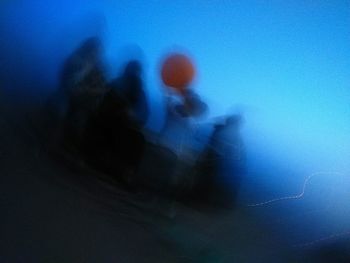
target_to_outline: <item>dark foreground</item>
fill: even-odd
[[[242,208],[229,211],[199,211],[180,204],[175,204],[176,216],[169,216],[167,203],[156,197],[128,191],[111,182],[100,174],[88,169],[77,169],[58,159],[52,158],[39,144],[26,126],[15,120],[7,111],[2,109],[0,116],[0,187],[1,199],[0,262],[163,262],[296,262],[322,262],[300,253],[296,254],[294,249],[290,248],[268,228]]]

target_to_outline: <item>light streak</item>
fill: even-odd
[[[335,174],[339,175],[343,175],[343,173],[335,172],[317,172],[319,173],[314,173],[307,177],[304,182],[302,189],[300,193],[296,195],[282,197],[269,200],[263,202],[252,204],[246,205],[249,207],[255,207],[262,206],[270,204],[281,201],[289,200],[293,200],[300,199],[304,196],[306,188],[306,187],[311,179],[312,178],[315,176],[320,175]]]

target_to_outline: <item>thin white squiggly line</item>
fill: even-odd
[[[341,175],[344,173],[334,172],[317,172],[319,173],[314,173],[305,179],[301,193],[297,195],[289,196],[278,198],[273,199],[263,202],[252,204],[246,205],[249,207],[253,207],[262,206],[276,202],[280,201],[296,199],[300,199],[304,196],[306,187],[311,178],[317,175],[332,174],[336,174]]]

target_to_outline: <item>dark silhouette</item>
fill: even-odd
[[[125,68],[124,72],[121,77],[117,78],[111,82],[110,87],[116,91],[119,95],[127,104],[129,117],[135,121],[142,128],[146,123],[148,119],[149,114],[149,110],[148,106],[147,101],[143,87],[142,76],[142,67],[139,61],[133,60],[128,62]]]
[[[205,149],[196,165],[196,176],[194,188],[189,198],[198,203],[208,204],[218,207],[228,207],[232,208],[235,204],[240,183],[244,170],[244,150],[242,141],[239,132],[242,117],[234,115],[226,118],[224,123],[217,123],[214,127],[212,134]]]
[[[128,116],[128,109],[126,101],[121,98],[115,90],[110,90],[106,95],[98,110],[89,123],[85,137],[85,150],[87,161],[97,168],[115,176],[124,176],[126,172],[131,172],[136,166],[139,160],[144,142],[143,135],[139,132],[138,127]]]
[[[193,131],[191,126],[194,119],[203,115],[207,110],[207,106],[193,90],[188,89],[180,95],[176,93],[174,95],[170,94],[166,99],[166,117],[164,126],[159,136],[158,145],[150,152],[145,156],[146,164],[143,170],[148,171],[148,178],[152,178],[153,184],[158,186],[153,188],[168,202],[169,215],[172,217],[175,213],[174,206],[176,201],[186,201],[184,197],[191,191],[192,185],[192,177],[193,160],[195,153],[190,144],[193,139],[191,135]],[[156,161],[157,165],[153,165]]]
[[[130,182],[131,178],[135,175],[144,151],[145,141],[141,129],[146,122],[148,117],[148,108],[142,85],[141,74],[141,65],[136,61],[131,61],[127,65],[123,75],[119,78],[115,79],[109,86],[109,90],[104,97],[94,116],[90,119],[85,138],[84,151],[85,149],[85,156],[88,162],[99,169],[111,174],[120,179],[122,178]]]
[[[61,78],[60,92],[67,101],[67,109],[64,120],[64,145],[66,149],[72,152],[79,152],[82,146],[85,129],[87,128],[87,122],[96,111],[100,102],[101,102],[106,91],[106,82],[102,65],[101,52],[101,44],[97,38],[90,38],[83,43],[67,60],[64,65]]]
[[[90,75],[91,72],[98,69],[101,69],[101,53],[102,49],[101,44],[99,39],[95,37],[91,37],[84,41],[77,50],[74,51],[67,59],[64,64],[61,72],[60,81],[60,85],[59,90],[63,93],[68,97],[77,89],[81,86],[83,82],[87,80],[85,77]]]
[[[106,87],[104,73],[101,56],[102,50],[100,40],[94,36],[84,41],[65,61],[59,76],[59,84],[58,88],[48,99],[44,107],[43,134],[42,138],[46,148],[57,150],[61,151],[61,146],[63,145],[72,152],[77,152],[81,145],[82,134],[86,125],[87,120],[96,108],[102,97]]]

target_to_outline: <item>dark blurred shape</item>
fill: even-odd
[[[148,143],[145,149],[145,153],[142,157],[139,175],[138,180],[139,185],[145,190],[151,191],[155,193],[163,198],[170,199],[176,199],[176,183],[175,172],[178,161],[178,156],[172,151],[168,148],[161,145],[152,143]]]
[[[58,89],[49,99],[46,107],[47,111],[46,130],[50,141],[57,144],[63,143],[64,147],[71,153],[78,154],[82,146],[84,134],[87,124],[89,118],[94,114],[106,91],[106,82],[102,58],[102,46],[100,40],[94,36],[84,41],[65,61],[60,74],[60,81]]]
[[[195,118],[203,115],[207,111],[207,106],[193,90],[188,89],[184,94],[174,93],[166,93],[166,118],[164,127],[159,134],[153,134],[153,140],[148,141],[144,149],[144,153],[141,159],[137,180],[141,190],[149,193],[155,197],[157,207],[161,207],[162,212],[171,217],[175,216],[175,205],[177,201],[183,201],[185,194],[191,191],[192,183],[193,160],[195,150],[191,148],[194,138],[191,137],[192,132],[191,128],[192,122]]]
[[[233,115],[225,118],[224,122],[215,124],[214,129],[206,147],[196,165],[196,176],[194,188],[190,195],[190,199],[198,203],[211,205],[215,207],[232,208],[235,206],[238,192],[242,176],[244,173],[244,152],[242,140],[240,135],[241,117],[237,115]]]
[[[122,99],[127,103],[129,117],[133,119],[141,128],[145,125],[148,119],[149,115],[149,109],[146,97],[143,86],[142,76],[142,67],[140,62],[136,60],[130,60],[125,67],[124,73],[119,77],[115,79],[110,83],[110,87],[117,92]]]
[[[155,142],[146,141],[144,133],[149,114],[149,110],[142,77],[142,66],[139,60],[134,59],[127,62],[122,75],[107,83],[104,74],[101,43],[98,38],[89,38],[75,51],[68,57],[62,69],[60,86],[52,101],[56,102],[57,108],[53,107],[57,122],[56,128],[58,141],[62,143],[64,150],[74,156],[74,162],[82,161],[97,170],[110,175],[119,181],[149,189],[172,203],[176,200],[191,201],[217,207],[233,207],[243,173],[242,144],[239,132],[242,117],[235,115],[229,116],[214,125],[213,132],[203,152],[193,147],[194,139],[194,123],[197,118],[204,116],[208,109],[206,104],[195,91],[188,86],[194,75],[194,69],[191,61],[186,57],[175,57],[168,66],[172,69],[164,74],[174,74],[168,78],[180,78],[182,84],[167,83],[180,90],[167,90],[166,115],[165,127]],[[162,141],[164,134],[168,135],[166,139]]]
[[[95,38],[89,38],[68,58],[64,65],[61,80],[60,88],[63,95],[68,101],[68,108],[65,116],[64,127],[64,146],[71,151],[80,151],[82,146],[84,134],[87,127],[87,123],[89,119],[96,111],[106,91],[106,80],[104,74],[102,63],[101,52],[102,48],[99,39]]]
[[[350,262],[350,249],[349,242],[333,242],[335,243],[328,244],[312,249],[307,253],[302,255],[303,259],[306,259],[305,262],[329,263],[333,262],[342,263],[346,263]]]
[[[101,53],[102,49],[100,40],[95,37],[91,37],[84,41],[77,50],[75,50],[65,62],[61,73],[60,88],[64,94],[68,96],[78,88],[82,81],[86,80],[85,76],[89,76],[89,74],[92,70],[96,70],[97,68],[101,69]]]
[[[49,134],[53,134],[51,140],[55,142],[66,157],[72,157],[71,161],[75,163],[84,163],[100,171],[111,175],[115,178],[129,181],[136,172],[143,152],[145,140],[141,130],[148,118],[148,107],[141,77],[142,67],[139,61],[135,60],[128,62],[122,75],[111,82],[107,83],[104,72],[100,39],[92,37],[83,42],[80,47],[71,54],[64,64],[61,74],[59,90],[49,99],[48,108],[50,113],[48,117]]]
[[[89,164],[120,179],[124,179],[130,181],[135,174],[139,165],[144,150],[145,140],[141,130],[142,126],[146,123],[148,116],[148,107],[143,89],[141,77],[141,64],[137,61],[130,61],[126,66],[122,76],[112,81],[109,85],[109,90],[104,97],[95,114],[91,119],[87,128],[85,139],[85,148],[86,158]]]

